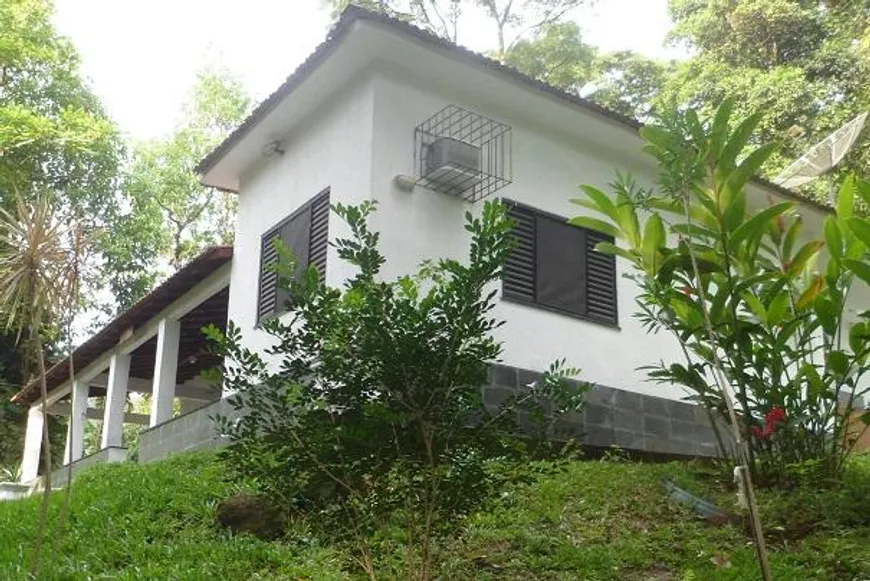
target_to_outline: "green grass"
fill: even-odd
[[[444,540],[439,549],[440,579],[474,580],[749,580],[758,578],[754,551],[741,525],[714,527],[699,521],[683,508],[669,503],[660,482],[666,476],[731,510],[735,498],[710,468],[688,463],[651,464],[588,461],[570,463],[565,470],[540,476],[534,484],[512,486],[483,510],[469,518],[455,538]],[[56,551],[50,550],[44,579],[299,580],[351,579],[347,557],[315,543],[303,546],[263,542],[247,536],[231,536],[213,525],[216,501],[233,493],[213,455],[197,453],[150,465],[121,464],[96,467],[74,481],[70,527]],[[870,457],[853,461],[846,486],[831,490],[801,489],[788,492],[764,492],[760,495],[776,580],[870,580]],[[26,579],[40,499],[0,503],[0,580]],[[54,495],[54,515],[62,495]]]

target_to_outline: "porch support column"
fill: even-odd
[[[131,356],[123,353],[117,353],[111,356],[101,440],[101,448],[122,446],[124,411],[127,395]]]
[[[87,419],[87,409],[89,390],[89,383],[78,378],[73,384],[71,396],[72,401],[64,458],[64,463],[71,463],[81,459],[83,452],[83,445],[85,426]]]
[[[38,405],[30,408],[28,415],[26,427],[23,457],[21,467],[21,482],[28,482],[37,478],[38,474],[41,449],[42,447],[44,415]]]
[[[180,335],[180,324],[177,319],[165,318],[159,322],[152,392],[152,404],[150,416],[150,426],[153,427],[169,420],[173,417],[173,405],[175,394]]]

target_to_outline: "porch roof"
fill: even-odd
[[[113,348],[136,328],[146,323],[202,280],[232,259],[234,249],[230,246],[218,246],[207,249],[197,257],[86,341],[73,352],[72,356],[76,371],[83,369],[102,355]],[[198,332],[198,324],[221,319],[221,315],[226,318],[226,295],[225,291],[202,305],[199,313],[205,317],[192,317],[188,327]],[[69,379],[69,356],[50,368],[45,376],[49,393]],[[14,403],[29,405],[39,399],[40,389],[38,379],[34,379],[11,398]],[[183,364],[179,369],[179,376],[183,371]],[[135,370],[130,374],[136,376]]]

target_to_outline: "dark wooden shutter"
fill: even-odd
[[[280,256],[275,247],[274,241],[279,238],[297,259],[299,275],[311,265],[315,265],[323,277],[325,273],[328,242],[329,190],[326,190],[298,210],[262,237],[261,246],[261,258],[257,318],[258,322],[270,316],[284,311],[287,298],[286,290],[279,287],[278,275],[273,269]]]
[[[258,322],[274,313],[277,306],[278,274],[272,269],[278,260],[279,255],[274,243],[281,236],[281,226],[275,228],[262,237],[261,244],[261,258],[257,318]]]
[[[503,294],[507,297],[527,301],[534,302],[536,298],[536,282],[535,269],[536,251],[535,218],[534,212],[507,202],[508,206],[508,212],[510,216],[516,223],[513,233],[515,237],[516,244],[505,264],[503,272]]]
[[[609,324],[618,324],[617,303],[616,264],[614,256],[595,252],[594,248],[600,241],[614,242],[611,236],[567,224],[567,219],[546,213],[506,200],[509,215],[516,223],[513,233],[517,244],[506,262],[503,273],[503,297],[518,300]]]
[[[325,274],[326,270],[326,266],[328,242],[328,226],[330,209],[329,206],[329,191],[327,190],[319,195],[312,201],[311,208],[311,224],[309,258],[309,263],[315,266],[318,270],[322,278]]]
[[[595,247],[599,242],[614,242],[613,237],[594,231],[587,231],[586,241],[587,285],[587,313],[590,317],[614,324],[618,323],[617,316],[617,300],[615,256],[594,251]]]
[[[536,300],[539,305],[582,316],[586,311],[586,230],[570,225],[562,218],[538,215],[536,221]]]

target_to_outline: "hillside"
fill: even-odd
[[[558,471],[548,464],[535,464],[538,474],[532,483],[512,485],[488,507],[467,520],[457,538],[446,540],[440,550],[442,579],[557,580],[741,580],[757,578],[753,549],[740,525],[716,527],[701,522],[685,509],[669,503],[660,482],[665,476],[731,509],[734,497],[717,479],[715,470],[690,463],[644,464],[616,461],[573,462]],[[121,464],[96,467],[78,478],[73,489],[70,530],[52,556],[44,579],[311,580],[351,579],[344,556],[314,541],[291,545],[226,534],[214,525],[215,503],[233,493],[212,453],[195,453],[152,465]],[[867,456],[852,463],[848,486],[828,492],[807,488],[787,493],[763,493],[762,498],[777,580],[812,579],[860,580],[870,576],[870,460]],[[0,504],[0,580],[25,579],[37,520],[39,498]],[[55,494],[55,515],[62,496]]]

